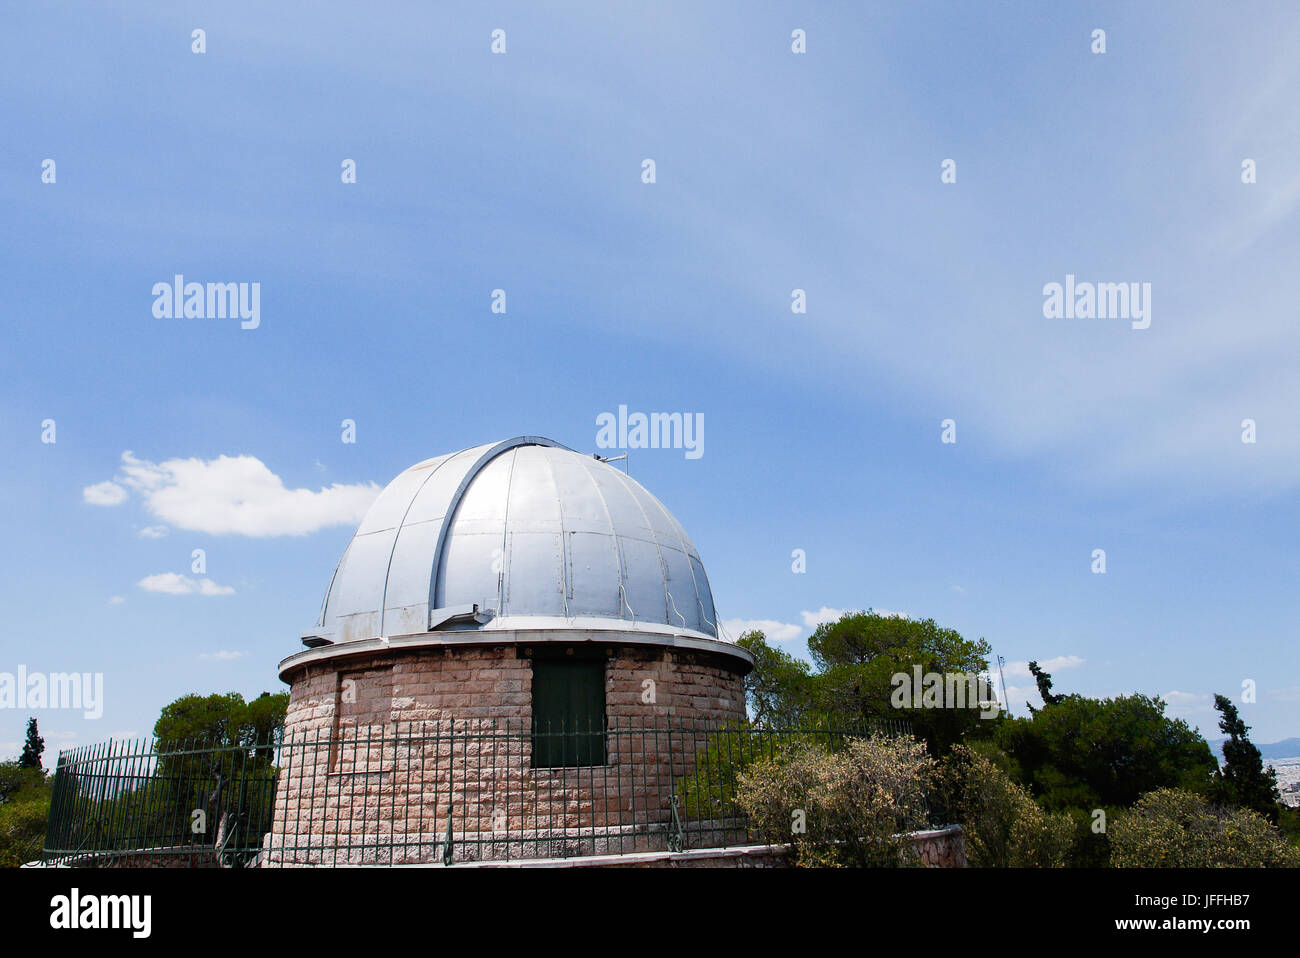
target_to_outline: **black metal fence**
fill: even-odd
[[[753,839],[735,800],[739,772],[795,742],[834,750],[854,736],[909,733],[907,722],[885,721],[861,727],[776,729],[746,725],[723,727],[681,720],[610,718],[597,729],[539,729],[518,720],[451,720],[321,729],[241,745],[127,741],[62,752],[58,760],[45,851],[46,862],[93,866],[185,865],[215,867],[369,864],[390,865],[559,858],[745,844]]]
[[[103,866],[244,864],[252,860],[272,822],[282,736],[277,730],[269,741],[250,745],[217,744],[195,740],[160,742],[149,739],[120,740],[61,752],[57,760],[45,845],[45,861]]]

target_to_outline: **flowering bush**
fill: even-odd
[[[1198,795],[1183,790],[1164,788],[1147,793],[1111,826],[1111,864],[1119,867],[1300,867],[1300,851],[1288,844],[1263,816],[1251,810],[1239,808],[1217,808]]]
[[[935,766],[924,743],[910,737],[875,735],[851,741],[834,753],[799,742],[739,773],[736,802],[750,819],[756,835],[771,843],[793,843],[795,863],[804,866],[855,866],[894,867],[920,863],[913,846],[906,833],[926,826],[926,794]]]
[[[955,747],[936,773],[936,781],[950,814],[963,828],[967,861],[971,866],[994,867],[1065,867],[1073,844],[1075,826],[1067,812],[1048,813],[1037,804],[1027,790],[1015,783],[989,758],[964,745]]]

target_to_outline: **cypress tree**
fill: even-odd
[[[1215,694],[1215,707],[1220,713],[1219,729],[1228,737],[1221,746],[1225,760],[1222,766],[1214,775],[1212,795],[1217,803],[1251,809],[1265,816],[1273,823],[1277,823],[1279,795],[1277,791],[1276,772],[1271,766],[1265,770],[1259,749],[1248,739],[1249,728],[1240,718],[1236,707],[1228,697]]]
[[[44,740],[38,733],[37,719],[30,717],[27,727],[25,743],[19,762],[20,767],[25,768],[42,769],[41,757],[44,750]]]

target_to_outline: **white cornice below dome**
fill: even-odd
[[[575,623],[549,620],[547,626],[531,628],[433,632],[357,640],[313,647],[285,658],[279,664],[280,679],[292,684],[294,674],[304,667],[332,663],[335,668],[352,657],[389,653],[400,654],[430,649],[509,644],[520,646],[539,646],[547,644],[649,647],[656,649],[711,653],[724,656],[740,674],[748,673],[754,666],[753,655],[732,641],[716,639],[696,633],[676,633],[663,626],[653,627],[642,624],[635,627],[611,620],[603,620],[603,628],[578,628]]]

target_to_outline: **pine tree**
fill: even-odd
[[[1222,746],[1225,762],[1215,774],[1212,786],[1212,796],[1219,804],[1236,806],[1251,809],[1265,816],[1272,822],[1277,823],[1279,795],[1277,791],[1276,772],[1271,766],[1265,770],[1259,749],[1246,737],[1249,729],[1239,717],[1237,708],[1228,697],[1215,694],[1215,707],[1220,713],[1219,729],[1228,736]]]
[[[1037,687],[1045,706],[1058,704],[1064,699],[1064,695],[1052,693],[1052,679],[1050,674],[1040,668],[1036,661],[1029,661],[1028,666],[1030,671],[1036,681]],[[1037,710],[1030,704],[1029,709],[1032,714],[1036,714]]]
[[[25,768],[42,769],[41,759],[44,749],[44,740],[38,733],[37,721],[33,716],[28,722],[24,746],[19,762],[19,766]]]

